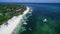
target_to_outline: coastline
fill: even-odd
[[[6,26],[7,25],[2,25],[2,27],[0,29],[0,33],[3,34],[11,34],[15,28],[16,28],[19,23],[21,24],[21,20],[22,20],[24,15],[26,15],[29,11],[29,7],[26,8],[28,9],[24,11],[22,15],[16,16],[15,16],[9,20],[8,21],[8,25]]]

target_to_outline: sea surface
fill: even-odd
[[[24,26],[26,30],[20,33],[17,34],[60,34],[60,3],[17,3],[18,5],[22,4],[20,5],[25,5],[30,7],[32,10],[31,9],[32,13],[25,15],[30,17],[27,18],[27,21],[26,21],[28,24]],[[43,22],[44,19],[47,19],[47,22]],[[2,4],[3,4],[3,3],[2,2]],[[29,16],[30,15],[32,16]]]
[[[46,4],[42,3],[35,3],[37,4],[31,3],[32,4],[27,3],[29,4],[24,4],[22,5],[26,5],[30,7],[31,7],[32,11],[31,15],[32,14],[32,16],[30,16],[28,19],[27,17],[28,21],[25,21],[29,24],[25,26],[26,29],[27,30],[21,33],[18,34],[60,34],[60,4],[58,3],[44,3]],[[47,22],[41,22],[45,19],[47,19]]]

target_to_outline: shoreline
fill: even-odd
[[[24,14],[17,16],[15,16],[6,22],[8,22],[8,25],[2,25],[2,27],[0,29],[0,33],[3,34],[11,34],[15,28],[16,28],[19,23],[21,23],[21,19],[23,19],[23,16],[27,14],[29,11],[29,7],[27,7],[27,9],[22,13]]]

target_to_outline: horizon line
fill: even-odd
[[[1,3],[60,3],[60,2],[0,2]]]

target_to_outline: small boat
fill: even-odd
[[[47,19],[46,18],[42,20],[45,24],[47,21]]]

